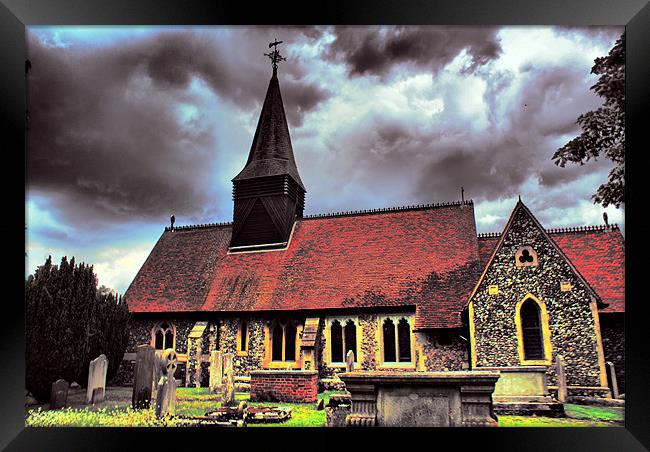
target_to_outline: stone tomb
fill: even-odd
[[[345,421],[346,426],[394,426],[403,427],[418,426],[437,427],[478,426],[497,426],[497,419],[493,412],[491,397],[499,376],[498,372],[370,372],[358,371],[339,375],[351,395],[351,410]]]
[[[494,396],[495,410],[497,414],[522,415],[540,415],[554,417],[564,416],[563,404],[552,398],[549,393],[545,366],[524,366],[520,367],[484,367],[479,369],[490,371],[498,371],[501,375],[495,387]]]
[[[90,362],[89,368],[87,388],[86,401],[87,404],[93,404],[102,402],[104,400],[106,379],[108,363],[108,361],[105,355],[101,354],[95,359]]]
[[[67,404],[67,400],[69,385],[67,381],[62,379],[60,379],[52,384],[50,404],[50,409],[58,409],[65,408]]]
[[[152,385],[153,381],[155,356],[154,348],[149,345],[141,345],[137,347],[135,368],[134,373],[134,382],[132,398],[132,405],[134,409],[149,408],[151,402],[152,392]]]

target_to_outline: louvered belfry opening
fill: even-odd
[[[294,156],[277,76],[274,74],[270,81],[246,165],[233,180],[233,191],[234,209],[231,248],[282,247],[288,242],[295,220],[303,216],[305,200],[305,190],[299,175]]]
[[[540,314],[540,310],[536,302],[531,299],[527,299],[523,304],[520,310],[523,340],[524,356],[525,360],[539,360],[544,359],[543,341]]]

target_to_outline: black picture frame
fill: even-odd
[[[650,422],[647,378],[650,374],[647,356],[647,338],[641,286],[644,268],[640,257],[646,255],[647,241],[644,232],[645,188],[643,173],[648,166],[647,145],[641,142],[646,126],[641,114],[648,103],[650,68],[647,46],[650,24],[650,7],[645,0],[620,0],[616,2],[582,0],[544,1],[502,0],[486,2],[451,0],[435,3],[423,0],[359,1],[330,1],[324,4],[304,3],[295,6],[273,2],[251,6],[248,2],[157,0],[60,0],[54,3],[43,0],[2,0],[0,7],[0,83],[4,160],[4,198],[10,202],[1,226],[5,245],[4,321],[0,329],[3,365],[0,369],[2,418],[0,425],[0,446],[12,450],[109,450],[130,449],[138,443],[147,450],[164,450],[233,447],[242,450],[303,448],[307,450],[362,448],[368,450],[401,447],[418,448],[480,448],[508,450],[634,451],[650,448]],[[627,36],[626,87],[626,130],[628,145],[626,168],[626,233],[627,251],[626,274],[626,428],[559,429],[555,428],[519,429],[383,429],[365,430],[255,429],[244,434],[238,429],[95,429],[73,428],[25,429],[24,424],[24,268],[18,263],[24,252],[25,197],[21,190],[20,152],[24,149],[25,86],[24,75],[25,45],[25,25],[97,25],[101,24],[148,25],[173,24],[194,25],[241,24],[335,24],[526,25],[625,25]]]

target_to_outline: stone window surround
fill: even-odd
[[[515,253],[515,263],[517,268],[528,267],[535,267],[539,266],[538,255],[536,251],[532,246],[528,245],[518,247]],[[521,256],[524,251],[528,251],[530,255],[533,259],[533,261],[529,263],[523,263],[519,261],[519,257]]]
[[[382,315],[378,316],[378,322],[376,332],[376,339],[379,346],[377,349],[375,358],[379,369],[386,369],[390,368],[401,369],[416,369],[416,361],[415,356],[416,350],[416,339],[413,330],[414,314],[392,314],[390,315]],[[395,344],[396,356],[398,360],[399,348],[398,322],[403,318],[408,322],[410,333],[410,340],[411,360],[408,362],[384,362],[383,357],[384,353],[383,324],[386,319],[391,319],[395,327]]]
[[[250,322],[246,319],[239,319],[238,324],[237,338],[236,347],[236,356],[248,356],[248,351],[250,332]],[[246,336],[244,339],[242,336],[242,324],[246,322]],[[244,350],[242,350],[242,339],[244,344]]]
[[[282,316],[278,316],[272,320],[264,321],[264,357],[262,363],[262,368],[267,369],[301,369],[302,363],[302,357],[300,351],[300,346],[302,334],[304,327],[304,319],[298,319]],[[278,321],[285,319],[293,322],[296,328],[295,349],[295,361],[272,361],[272,354],[271,327]],[[283,346],[283,354],[284,352],[284,344]]]
[[[356,330],[356,346],[358,355],[355,354],[355,364],[363,362],[362,349],[360,346],[363,340],[363,332],[357,316],[334,316],[330,317],[326,317],[324,330],[325,344],[326,343],[324,356],[326,365],[332,368],[345,368],[346,364],[345,361],[341,362],[332,362],[331,357],[331,347],[332,343],[331,338],[331,326],[334,321],[338,320],[343,328],[344,328],[347,321],[350,320],[355,324]]]
[[[521,365],[550,365],[552,361],[552,354],[551,335],[549,325],[549,318],[545,303],[530,293],[528,293],[518,301],[515,310],[515,322],[517,333],[517,345],[519,361]],[[521,317],[521,308],[524,302],[530,299],[537,303],[540,313],[540,323],[542,335],[542,340],[544,355],[544,359],[538,360],[526,360],[524,352],[523,331]]]
[[[173,322],[167,319],[163,319],[155,324],[151,331],[151,335],[150,344],[156,351],[155,344],[155,339],[156,333],[161,329],[163,333],[163,343],[164,345],[165,334],[169,329],[172,333],[173,341],[172,349],[176,350],[176,327]],[[168,323],[168,328],[162,330],[161,328],[164,323]]]

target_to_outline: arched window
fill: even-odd
[[[163,321],[155,327],[152,331],[152,340],[155,350],[164,350],[170,348],[174,348],[175,330],[172,324],[166,321]]]
[[[401,318],[398,324],[398,340],[399,358],[399,362],[411,362],[411,336],[409,323],[405,318]]]
[[[344,343],[345,341],[344,350],[345,351],[344,356],[347,358],[348,351],[352,351],[354,355],[354,360],[356,361],[358,360],[357,355],[356,332],[356,324],[351,320],[347,320],[344,330]]]
[[[391,319],[387,318],[383,324],[383,335],[384,357],[384,362],[396,362],[395,332],[395,327],[394,323]]]
[[[543,335],[540,316],[540,310],[536,302],[529,298],[525,300],[520,309],[522,335],[524,356],[524,360],[545,360],[543,342]]]
[[[357,349],[357,325],[355,319],[336,319],[331,321],[329,328],[329,338],[327,339],[330,350],[330,362],[335,363],[341,363],[345,362],[349,351],[353,352],[355,362],[358,362]]]
[[[271,331],[271,357],[272,361],[296,361],[296,348],[297,328],[293,321],[286,319],[280,319],[273,322],[270,329]]]
[[[248,350],[248,331],[249,329],[248,322],[245,320],[240,321],[238,336],[237,339],[237,351],[239,355],[243,355],[247,354]]]
[[[339,321],[335,320],[331,325],[330,329],[331,349],[331,362],[343,362],[343,334],[341,325]]]

